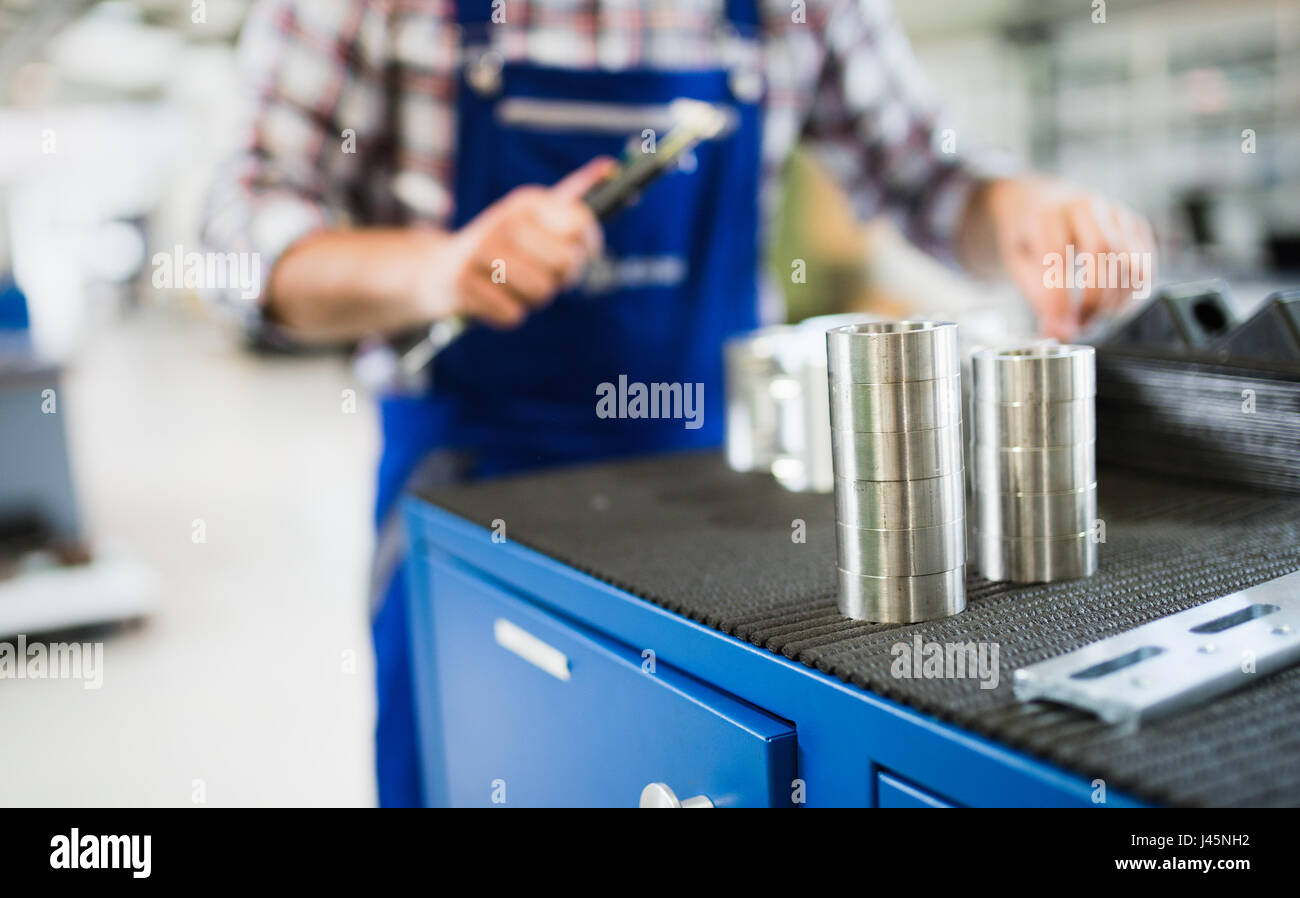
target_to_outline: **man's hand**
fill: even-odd
[[[1118,312],[1137,289],[1149,291],[1154,277],[1155,243],[1151,227],[1144,217],[1121,205],[1056,180],[1038,176],[994,181],[981,188],[972,200],[963,226],[962,249],[971,267],[988,269],[989,255],[1027,297],[1037,316],[1042,334],[1064,340],[1073,339],[1092,320]],[[1095,276],[1089,281],[1082,276],[1089,261]],[[1088,262],[1069,271],[1068,261],[1084,259]]]
[[[417,302],[431,320],[455,314],[474,318],[501,329],[519,326],[529,313],[549,303],[557,293],[576,284],[590,260],[602,252],[602,232],[591,210],[581,201],[584,194],[611,172],[616,163],[602,157],[573,172],[553,187],[525,186],[517,188],[486,209],[457,232],[443,237],[421,266],[416,282]]]
[[[459,314],[505,328],[519,325],[528,312],[549,302],[556,293],[577,280],[589,260],[601,251],[602,235],[593,215],[581,199],[588,189],[610,173],[616,163],[602,157],[578,169],[553,187],[525,186],[510,193],[453,234],[429,228],[324,229],[305,236],[286,251],[272,270],[266,302],[269,317],[300,340],[328,342],[352,340],[374,334],[396,334],[427,327],[435,320]]]

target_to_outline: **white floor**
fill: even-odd
[[[372,739],[374,704],[365,594],[370,536],[371,471],[377,444],[373,411],[343,362],[323,359],[265,359],[248,355],[219,330],[189,313],[154,309],[99,332],[66,379],[63,394],[84,521],[96,547],[130,554],[152,567],[163,582],[159,612],[145,626],[105,636],[103,688],[95,692],[74,681],[0,680],[0,805],[373,805]],[[345,390],[357,389],[356,412],[344,411]],[[202,521],[206,542],[194,542],[195,521]]]

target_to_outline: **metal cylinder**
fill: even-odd
[[[966,539],[961,377],[956,324],[944,322],[875,322],[831,328],[826,335],[840,595],[839,610],[854,619],[894,623],[915,622],[958,613],[965,608]]]
[[[1095,440],[1096,433],[1094,397],[1060,401],[1038,402],[992,402],[978,399],[974,400],[975,414],[974,436],[977,444],[1010,448],[1044,448],[1074,445]]]
[[[917,321],[878,322],[832,328],[827,333],[827,354],[832,383],[889,383],[932,380],[959,376],[961,368],[956,324],[949,322]]]
[[[803,361],[800,333],[796,327],[780,325],[766,328],[729,340],[725,345],[727,431],[726,454],[730,466],[736,471],[769,471],[797,453],[801,434],[799,374]]]
[[[1005,580],[1019,582],[1050,582],[1056,580],[1076,579],[1092,575],[1096,568],[1097,545],[1091,531],[1068,537],[982,539],[977,528],[975,555],[982,575],[991,580]]]
[[[976,526],[981,530],[1007,537],[1047,538],[1073,535],[1091,529],[1097,516],[1096,484],[1092,483],[1080,488],[1051,492],[989,492],[981,494],[977,502]]]
[[[861,433],[831,429],[832,463],[836,477],[848,480],[893,481],[922,479],[964,473],[964,460],[961,446],[962,432],[960,426],[931,430],[891,433]]]
[[[1080,483],[1093,483],[1096,479],[1095,445],[1091,440],[1070,445],[1045,448],[1001,447],[984,452],[972,462],[974,480],[997,485],[999,493],[1046,493],[1073,489]]]
[[[724,347],[726,383],[726,460],[737,471],[770,473],[783,486],[789,490],[831,493],[833,484],[830,412],[828,400],[828,366],[825,337],[828,328],[879,320],[872,316],[859,313],[821,316],[793,325],[771,326],[734,337]]]
[[[1041,582],[1090,576],[1097,567],[1097,549],[1094,533],[1097,517],[1095,390],[1095,352],[1090,346],[1042,345],[1027,348],[979,351],[972,358],[973,465],[972,556],[984,578],[1022,582]]]
[[[839,569],[839,610],[849,618],[885,623],[911,623],[954,615],[965,609],[965,574],[963,566],[939,573],[913,577],[895,576],[871,576]]]
[[[960,391],[954,396],[952,377],[934,380],[888,383],[837,383],[832,381],[830,385],[831,428],[854,432],[895,433],[950,427],[961,422],[961,402]]]
[[[964,478],[959,468],[955,473],[921,479],[888,481],[837,479],[835,494],[836,520],[842,524],[870,529],[893,530],[928,527],[962,521],[964,503],[957,494],[964,494]]]
[[[945,524],[905,529],[867,529],[837,523],[837,545],[840,568],[847,571],[877,576],[918,576],[944,572],[963,565],[965,560],[965,521],[959,520]]]

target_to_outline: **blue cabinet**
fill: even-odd
[[[1089,780],[666,610],[516,543],[493,541],[490,531],[416,499],[406,506],[411,544],[411,620],[418,727],[427,801],[435,805],[635,806],[645,785],[664,782],[681,799],[704,795],[716,806],[826,807],[1133,806],[1139,803],[1111,788],[1098,806]]]
[[[715,807],[790,806],[795,776],[795,733],[792,725],[712,687],[659,660],[651,647],[631,647],[545,612],[514,591],[449,559],[422,561],[434,601],[416,614],[413,637],[417,655],[428,661],[420,718],[438,715],[441,726],[422,729],[422,738],[441,740],[441,750],[425,754],[438,765],[425,764],[426,781],[438,781],[443,803],[455,806],[635,806],[645,785],[666,783],[680,799],[705,795]]]

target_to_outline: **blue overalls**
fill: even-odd
[[[517,185],[550,184],[599,155],[621,156],[630,136],[642,141],[644,129],[617,123],[632,108],[660,109],[681,96],[724,105],[736,114],[729,136],[697,147],[694,166],[667,174],[648,188],[637,204],[606,221],[604,276],[563,294],[512,332],[473,327],[436,357],[430,391],[417,397],[386,397],[381,403],[384,448],[379,471],[376,523],[391,526],[401,491],[422,459],[440,449],[470,460],[460,476],[477,478],[542,466],[719,444],[723,435],[722,342],[757,325],[761,88],[756,72],[730,69],[590,71],[504,63],[490,50],[493,34],[511,26],[490,25],[491,0],[461,0],[458,13],[466,62],[459,82],[454,227],[458,228]],[[380,804],[388,807],[421,803],[410,660],[404,569],[397,567],[373,623],[378,683],[377,760]],[[598,384],[618,384],[621,374],[631,383],[703,384],[702,426],[692,430],[682,418],[611,418],[597,416]],[[741,40],[756,40],[758,25],[755,2],[730,2],[719,31]]]

